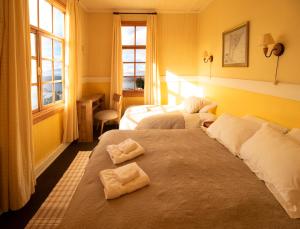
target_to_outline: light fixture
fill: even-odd
[[[285,49],[283,44],[281,43],[275,43],[275,42],[271,34],[269,33],[267,34],[265,34],[263,40],[263,47],[264,45],[263,51],[266,57],[269,58],[273,53],[276,56],[280,56],[284,53],[284,49]],[[270,53],[268,56],[268,50],[269,50],[268,46],[273,44],[275,44],[273,48]]]
[[[208,63],[209,62],[210,63],[209,76],[211,80],[211,67],[213,60],[213,55],[209,55],[207,51],[205,51],[203,55],[203,59],[204,63]]]
[[[207,63],[209,60],[209,62],[213,62],[213,55],[209,55],[207,51],[205,51],[203,55],[203,59],[204,63]]]
[[[263,50],[265,57],[270,58],[272,55],[273,53],[276,57],[277,55],[277,61],[275,75],[274,84],[278,84],[277,75],[278,68],[279,58],[284,52],[285,48],[283,44],[281,43],[275,43],[275,42],[271,34],[269,33],[268,33],[264,35],[263,40]],[[270,45],[274,45],[270,53],[268,55],[269,50],[268,46]]]

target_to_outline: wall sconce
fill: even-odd
[[[274,83],[275,85],[278,84],[277,76],[277,72],[278,68],[279,58],[284,52],[285,48],[283,44],[281,43],[275,43],[275,42],[271,34],[269,33],[267,34],[265,34],[263,38],[263,50],[265,57],[270,58],[272,55],[273,53],[276,57],[277,55],[277,61],[275,75]],[[272,49],[269,55],[268,54],[269,48],[267,46],[275,44]]]
[[[213,55],[209,55],[207,51],[205,51],[203,55],[203,59],[204,63],[208,63],[209,61],[210,65],[210,71],[209,76],[211,80],[211,67],[213,60]]]
[[[207,51],[205,51],[203,57],[204,64],[205,62],[206,64],[209,60],[209,62],[213,62],[213,55],[209,55]]]

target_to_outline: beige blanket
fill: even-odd
[[[124,114],[120,121],[119,129],[123,130],[146,129],[185,129],[185,122],[183,114],[182,116],[183,109],[181,106],[177,106],[161,105],[162,106],[154,105],[141,105],[139,106],[133,106],[127,109]]]
[[[78,228],[137,229],[151,228],[155,229],[166,228],[176,229],[181,228],[261,228],[300,228],[300,221],[290,219],[283,209],[266,187],[262,181],[258,180],[242,161],[234,156],[215,140],[209,138],[199,129],[181,130],[148,130],[126,131],[111,131],[104,134],[94,151],[85,173],[76,191],[65,216],[62,221],[61,228]],[[151,180],[150,186],[114,200],[107,201],[104,196],[102,185],[98,177],[98,172],[104,169],[115,168],[105,150],[107,145],[121,142],[129,137],[140,143],[146,150],[144,155],[124,164],[136,161],[139,165],[148,175]]]

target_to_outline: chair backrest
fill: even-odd
[[[119,119],[119,121],[121,117],[122,105],[122,95],[121,95],[114,93],[113,98],[113,107],[118,113]]]

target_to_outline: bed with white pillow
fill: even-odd
[[[300,144],[294,139],[275,128],[269,127],[267,123],[257,124],[248,120],[230,115],[223,115],[207,129],[207,134],[200,129],[142,130],[127,131],[123,130],[114,130],[105,133],[95,149],[81,181],[59,228],[121,228],[125,229],[134,228],[144,229],[153,228],[259,228],[300,228],[300,221],[290,218],[299,218],[300,177]],[[120,164],[120,166],[133,162],[137,163],[149,177],[150,185],[140,190],[113,200],[106,200],[104,195],[103,188],[98,176],[100,170],[116,168],[106,150],[107,145],[118,144],[129,137],[144,147],[144,154],[132,160]]]
[[[190,97],[181,105],[147,105],[133,106],[128,108],[121,119],[119,125],[119,129],[123,130],[146,129],[182,129],[199,128],[204,120],[205,121],[215,120],[215,116],[208,112],[216,108],[217,104],[212,102],[208,100],[195,97]]]

